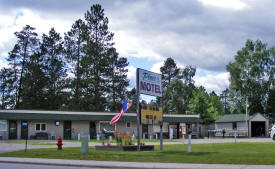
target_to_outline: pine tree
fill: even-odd
[[[57,33],[53,28],[49,31],[49,35],[47,35],[43,34],[42,39],[41,50],[43,58],[43,61],[45,65],[44,70],[47,81],[45,97],[46,98],[45,102],[47,103],[46,107],[50,110],[56,110],[60,109],[65,100],[64,95],[64,90],[66,86],[66,70],[64,64],[63,48],[63,44],[62,39],[59,33]]]
[[[1,107],[2,109],[6,109],[7,101],[8,83],[7,85],[8,81],[8,69],[6,68],[2,68],[0,72],[0,84],[1,100]]]
[[[109,80],[109,89],[108,93],[109,97],[109,106],[110,111],[119,111],[121,108],[121,102],[122,102],[126,92],[126,88],[129,84],[129,82],[127,79],[127,74],[125,74],[129,71],[125,68],[128,66],[127,58],[120,58],[119,59],[118,54],[115,49],[116,48],[111,48],[109,52],[111,53],[110,56],[110,66],[109,73],[110,71]]]
[[[178,78],[180,74],[180,70],[177,66],[174,60],[170,57],[171,58],[167,58],[167,59],[164,63],[164,67],[163,65],[160,69],[162,76],[162,88],[164,89],[168,87],[172,81],[173,79]]]
[[[9,58],[7,59],[9,63],[14,69],[14,79],[13,83],[15,83],[10,87],[14,87],[15,91],[11,92],[14,94],[15,98],[15,108],[21,108],[20,105],[22,101],[22,84],[24,79],[23,78],[26,67],[27,62],[29,61],[29,57],[36,51],[38,43],[37,35],[38,34],[33,31],[36,29],[28,25],[26,25],[23,29],[23,30],[19,32],[15,32],[15,34],[18,40],[13,49],[9,54]]]
[[[82,88],[82,82],[81,77],[83,72],[80,65],[82,58],[84,54],[82,51],[83,51],[83,47],[84,39],[83,41],[84,32],[83,34],[84,28],[84,22],[80,19],[79,18],[72,26],[71,30],[66,34],[65,33],[64,44],[65,50],[67,57],[68,63],[70,64],[70,68],[73,75],[74,75],[70,81],[70,86],[72,97],[72,99],[70,105],[71,109],[76,110],[81,110],[81,99],[83,95]]]
[[[23,93],[22,98],[22,103],[21,107],[24,109],[47,109],[47,105],[45,99],[45,90],[47,83],[47,79],[43,70],[45,66],[43,62],[43,58],[40,52],[37,53],[30,56],[29,61],[26,65],[26,69],[25,73],[24,78],[25,79],[22,84],[23,89],[22,92]]]
[[[108,18],[104,16],[104,11],[101,7],[101,5],[96,4],[91,7],[90,10],[85,13],[85,35],[83,36],[85,43],[83,46],[83,51],[85,54],[82,59],[80,64],[82,68],[83,74],[83,92],[85,93],[84,98],[85,98],[82,103],[83,107],[87,110],[98,111],[105,111],[107,107],[107,103],[106,96],[108,92],[109,74],[110,67],[109,50],[113,45],[113,35],[108,29]]]

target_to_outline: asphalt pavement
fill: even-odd
[[[162,163],[140,162],[125,162],[107,161],[103,161],[81,160],[70,160],[52,159],[30,158],[18,158],[4,157],[0,157],[0,168],[2,163],[22,164],[43,165],[55,166],[58,168],[57,166],[65,166],[73,167],[77,168],[82,167],[90,168],[88,167],[95,168],[109,168],[132,169],[185,169],[275,169],[275,165],[240,165],[218,164],[197,164],[175,163]]]

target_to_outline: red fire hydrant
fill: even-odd
[[[57,143],[58,149],[59,150],[63,149],[62,148],[62,144],[63,145],[61,136],[59,136],[58,139]]]

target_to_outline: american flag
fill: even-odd
[[[125,97],[122,105],[122,108],[118,114],[114,117],[112,119],[110,122],[111,125],[115,124],[119,119],[127,110],[128,109],[130,108],[131,104],[129,103],[128,102],[126,98]]]

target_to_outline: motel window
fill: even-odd
[[[44,123],[37,123],[36,126],[36,131],[46,131],[46,124]]]
[[[5,120],[0,120],[0,131],[7,131],[7,121]]]
[[[126,128],[130,128],[131,127],[131,123],[130,122],[126,122]]]

